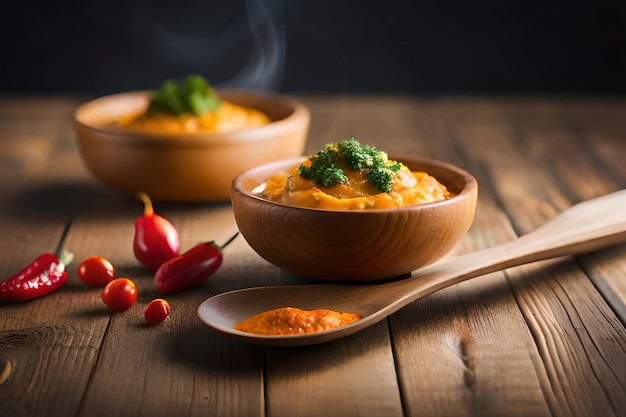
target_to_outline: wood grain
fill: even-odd
[[[0,362],[10,363],[10,372],[0,386],[0,414],[20,416],[77,415],[82,397],[89,380],[108,317],[87,316],[80,313],[92,306],[90,299],[77,296],[77,292],[69,287],[65,294],[57,292],[40,300],[19,305],[2,305],[0,315]],[[72,113],[68,107],[59,108],[54,101],[52,105],[31,106],[32,102],[26,102],[21,106],[0,104],[0,112],[7,128],[2,130],[0,142],[9,144],[2,152],[2,158],[7,158],[2,165],[2,182],[0,228],[4,237],[0,240],[0,269],[2,276],[7,277],[15,273],[43,252],[54,252],[61,242],[70,220],[69,205],[73,202],[55,192],[63,189],[81,169],[72,151],[68,157],[66,135],[70,133],[63,119]],[[73,302],[67,302],[69,296]]]
[[[552,151],[545,151],[537,144],[533,148],[535,153],[503,168],[495,161],[487,161],[493,167],[489,177],[503,205],[512,218],[517,229],[525,232],[539,225],[557,211],[572,203],[567,198],[574,194],[563,194],[571,190],[584,191],[583,182],[595,178],[585,174],[595,171],[576,164],[571,155],[583,160],[586,152],[580,149],[574,135],[559,130],[548,138],[544,137],[541,144]],[[569,312],[580,317],[583,324],[586,320],[595,321],[598,317],[606,317],[602,324],[613,330],[617,321],[601,296],[594,300],[595,288],[589,286],[583,290],[578,287],[590,283],[586,281],[569,285],[573,281],[565,281],[567,275],[561,274],[558,288],[543,286],[541,291],[532,291],[521,286],[514,287],[514,293],[531,331],[539,347],[542,363],[547,378],[539,379],[550,407],[554,415],[589,415],[592,402],[581,402],[581,398],[592,398],[599,393],[564,390],[555,395],[552,390],[559,390],[559,380],[567,387],[566,382],[571,378],[567,373],[572,369],[580,369],[579,365],[571,355],[572,351],[583,350],[581,346],[571,346],[578,341],[563,330],[552,330],[549,335],[555,348],[551,350],[542,349],[541,339],[549,332],[540,324],[554,322],[554,313],[562,306],[549,295],[556,290],[572,298],[571,293],[581,291],[588,294],[587,298],[577,300],[575,311]],[[455,119],[457,130],[456,137],[460,142],[475,143],[476,137]],[[620,412],[619,404],[623,401],[624,390],[617,395],[619,401],[613,399],[603,411],[609,415]],[[563,170],[567,167],[570,176],[577,181],[568,180],[579,187],[563,187],[565,181],[554,168],[555,164]],[[604,362],[597,350],[589,350],[584,354],[589,356],[588,360],[599,363]],[[502,125],[501,138],[511,137],[509,143],[516,144],[511,130]],[[587,368],[578,378],[595,379],[597,374]],[[517,155],[527,155],[527,147],[512,147],[511,152]],[[559,155],[564,155],[555,149],[566,150],[568,164],[561,164]],[[588,316],[588,312],[597,308],[598,303],[605,311],[601,314]],[[615,364],[623,370],[626,365],[626,357],[620,356]],[[501,118],[490,109],[482,116],[488,119],[492,117]],[[608,342],[604,339],[597,339],[593,341],[600,347]],[[616,382],[611,377],[601,385]],[[601,188],[593,187],[596,193],[603,193]],[[484,124],[496,127],[495,121]],[[570,317],[565,314],[561,320],[566,321]],[[625,386],[622,380],[617,386]],[[521,302],[534,297],[533,301]],[[589,323],[586,326],[601,326]],[[527,122],[520,126],[530,126]],[[586,330],[592,335],[591,328]],[[573,197],[579,200],[585,197]],[[528,198],[523,195],[538,197]]]
[[[72,267],[66,287],[47,297],[20,305],[0,304],[0,415],[21,416],[308,416],[446,416],[451,415],[588,416],[623,416],[626,409],[625,247],[521,267],[459,284],[411,304],[372,328],[345,339],[316,347],[263,349],[233,341],[204,328],[197,319],[196,306],[215,293],[252,286],[308,282],[266,263],[240,238],[227,248],[220,271],[199,288],[171,296],[172,315],[164,325],[148,329],[141,321],[142,306],[156,295],[150,275],[138,265],[128,248],[138,204],[97,184],[87,173],[77,154],[71,122],[72,111],[83,99],[79,97],[0,98],[0,273],[6,278],[44,251],[53,250],[62,242],[80,257],[93,253],[109,256],[120,274],[135,278],[140,288],[140,301],[126,313],[112,314],[102,307],[98,290],[80,284]],[[626,188],[626,102],[622,99],[584,99],[457,97],[424,98],[405,96],[301,96],[311,111],[311,127],[306,154],[320,149],[325,143],[353,137],[392,153],[436,158],[456,164],[477,176],[480,189],[475,223],[450,258],[507,241],[532,230],[574,203]],[[184,249],[202,240],[226,240],[236,228],[229,204],[163,205],[155,207],[178,227]]]

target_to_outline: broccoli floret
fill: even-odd
[[[161,89],[155,92],[151,98],[150,104],[148,110],[149,113],[168,113],[179,116],[184,113],[190,113],[199,116],[205,113],[217,111],[220,106],[220,102],[217,96],[206,80],[201,75],[190,75],[180,83],[173,80],[166,80],[162,85]]]
[[[322,187],[327,187],[347,181],[344,169],[355,171],[359,170],[364,172],[365,177],[375,189],[381,192],[390,192],[392,188],[392,182],[402,165],[398,162],[388,164],[386,154],[373,147],[361,144],[353,138],[349,140],[340,141],[336,144],[327,144],[325,148],[310,157],[310,165],[301,164],[298,169],[298,173],[302,178],[310,180]]]
[[[372,169],[366,175],[366,179],[378,190],[382,192],[388,192],[392,191],[392,184],[393,180],[396,176],[398,171],[400,170],[401,164],[397,162],[383,167],[378,166]]]

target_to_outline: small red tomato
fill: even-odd
[[[100,286],[104,286],[114,279],[114,268],[110,261],[103,257],[99,256],[91,256],[82,260],[77,269],[77,275],[79,279],[87,285]]]
[[[150,302],[146,307],[144,311],[144,315],[146,322],[150,325],[154,325],[158,324],[162,322],[169,316],[170,312],[170,305],[166,300],[162,299],[155,299]]]
[[[135,302],[137,298],[137,288],[133,281],[127,278],[116,278],[108,283],[104,288],[102,294],[102,300],[112,311],[123,311],[129,309]]]

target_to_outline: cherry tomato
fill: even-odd
[[[154,325],[158,324],[162,322],[169,316],[170,312],[170,305],[166,300],[162,299],[154,299],[147,305],[144,311],[144,315],[146,322],[150,325]]]
[[[110,261],[100,256],[91,256],[82,260],[77,269],[77,275],[79,279],[87,285],[100,286],[104,286],[114,279],[114,268]]]
[[[137,298],[137,288],[133,281],[127,278],[116,278],[109,282],[104,288],[101,296],[104,303],[113,311],[123,311],[129,309],[135,302]]]

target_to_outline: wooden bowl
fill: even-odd
[[[77,108],[74,117],[79,149],[84,162],[89,171],[104,184],[129,195],[143,190],[155,201],[182,201],[187,202],[228,200],[231,181],[239,174],[248,168],[282,158],[303,155],[311,114],[304,105],[291,98],[274,94],[240,90],[216,90],[218,96],[225,100],[260,110],[269,116],[271,122],[267,125],[229,133],[192,133],[184,134],[158,133],[142,133],[122,128],[113,124],[124,116],[147,108],[151,92],[131,92],[102,97],[86,103]]]
[[[402,162],[414,171],[426,171],[447,186],[453,197],[443,201],[392,209],[348,211],[333,211],[290,206],[267,200],[255,194],[273,173],[287,174],[290,168],[301,162],[304,158],[289,158],[250,169],[235,178],[231,188],[231,198],[236,222],[243,237],[259,255],[274,265],[302,277],[338,281],[371,281],[399,277],[433,263],[449,253],[467,232],[473,222],[477,201],[478,187],[476,179],[464,170],[444,162],[419,158],[391,158]]]

